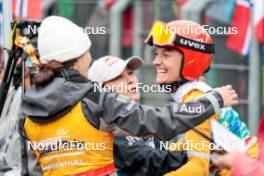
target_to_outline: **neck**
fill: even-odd
[[[179,87],[183,85],[184,84],[190,80],[183,79],[182,80],[173,82],[171,83],[166,84],[162,84],[159,86],[163,86],[165,89],[167,85],[170,85],[171,89],[170,88],[171,92],[172,93],[173,93],[177,91]]]

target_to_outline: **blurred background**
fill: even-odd
[[[138,0],[12,0],[12,5],[9,5],[13,12],[5,11],[3,4],[11,0],[0,0],[1,46],[5,46],[5,38],[8,38],[5,27],[4,18],[9,12],[13,19],[36,19],[40,20],[51,15],[57,15],[66,17],[89,31],[89,35],[92,41],[91,53],[94,60],[100,57],[108,54],[117,56],[125,59],[133,55],[141,56],[144,60],[145,64],[142,69],[137,72],[140,82],[151,85],[155,83],[155,69],[152,63],[154,56],[154,50],[143,43],[155,19],[167,22],[178,19],[187,19],[216,28],[221,27],[228,29],[233,26],[237,27],[238,31],[238,35],[229,35],[230,30],[225,31],[226,34],[212,34],[215,44],[215,53],[211,70],[206,74],[209,84],[214,87],[228,84],[232,84],[239,96],[239,105],[235,107],[241,117],[249,126],[254,133],[257,130],[258,122],[261,116],[264,102],[263,87],[264,89],[262,78],[264,74],[263,68],[264,58],[264,9],[260,10],[258,3],[264,0],[256,0],[255,2],[248,0]],[[142,93],[142,103],[158,106],[163,105],[168,101],[168,95],[160,93]],[[2,54],[0,70],[4,68],[4,54]],[[261,17],[261,25],[255,20],[255,16]]]

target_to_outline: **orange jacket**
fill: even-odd
[[[208,141],[194,131],[192,130],[187,131],[189,132],[184,133],[184,135],[183,139],[182,139],[176,143],[178,147],[175,147],[170,150],[174,150],[176,148],[178,148],[175,150],[183,150],[187,149],[185,144],[189,142],[192,146],[187,148],[189,154],[188,158],[188,162],[183,166],[177,170],[166,174],[166,176],[198,176],[196,175],[203,176],[208,176],[209,172],[209,160],[210,154],[209,141]],[[190,100],[201,96],[205,93],[197,89],[193,89],[183,96],[182,100],[185,102]],[[210,119],[209,119],[204,122],[195,128],[200,131],[207,135],[209,137],[211,137],[211,130]],[[212,118],[216,118],[215,114]]]
[[[35,122],[29,118],[26,118],[24,126],[26,134],[30,141],[36,155],[39,160],[40,166],[45,176],[52,176],[72,174],[92,175],[91,173],[105,173],[114,173],[115,171],[113,156],[113,134],[101,131],[95,128],[85,119],[81,106],[81,102],[79,102],[70,112],[59,118],[49,123],[41,123]],[[44,147],[40,147],[41,144]]]

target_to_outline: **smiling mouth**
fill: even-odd
[[[137,91],[137,88],[135,87],[131,87],[129,90],[129,92],[134,93],[138,92]]]
[[[167,71],[165,70],[157,70],[157,75],[158,77],[162,77],[166,75],[167,73]]]
[[[128,92],[132,93],[136,93],[137,91],[137,87],[136,87],[132,86],[134,87],[129,87]]]

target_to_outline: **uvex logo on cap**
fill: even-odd
[[[174,42],[175,45],[184,46],[182,47],[188,48],[194,50],[195,50],[206,53],[214,53],[214,46],[213,42],[212,44],[203,43],[202,41],[198,41],[190,39],[180,36],[176,36],[176,38]]]
[[[119,61],[115,58],[113,57],[108,57],[105,59],[105,63],[110,67],[111,67]]]
[[[187,39],[181,38],[180,41],[181,44],[187,46],[191,48],[195,48],[200,50],[204,50],[205,52],[205,45],[194,41],[191,41]]]

